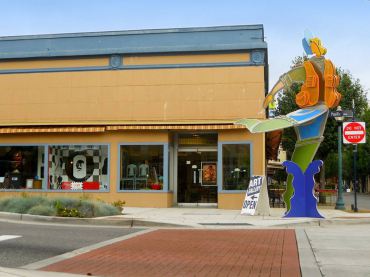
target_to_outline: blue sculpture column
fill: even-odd
[[[320,214],[317,209],[317,201],[314,195],[314,175],[320,172],[320,168],[323,163],[321,160],[315,160],[309,164],[307,168],[303,174],[302,169],[295,163],[291,161],[287,161],[283,162],[283,166],[285,166],[288,174],[292,174],[293,179],[292,184],[294,189],[294,193],[290,200],[291,206],[290,210],[283,217],[301,217],[324,218]]]

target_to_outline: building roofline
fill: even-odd
[[[223,26],[201,27],[174,28],[156,29],[148,29],[130,30],[110,31],[88,32],[65,33],[51,34],[28,35],[12,36],[6,36],[0,37],[0,41],[5,40],[13,40],[32,39],[55,38],[67,38],[80,37],[103,36],[130,35],[144,34],[177,33],[202,32],[223,31],[246,30],[263,29],[263,24],[257,24],[253,25],[239,25]]]
[[[267,45],[263,36],[263,24],[257,24],[255,25],[247,25],[204,27],[187,28],[155,29],[120,31],[94,32],[78,33],[33,35],[0,37],[0,59],[40,58],[57,57],[83,56],[121,54],[169,53],[174,52],[228,51],[235,50],[267,49]]]

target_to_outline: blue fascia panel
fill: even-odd
[[[225,51],[261,49],[267,49],[267,45],[263,36],[263,25],[245,25],[241,26],[213,27],[153,30],[124,31],[112,32],[84,33],[9,37],[4,37],[0,38],[0,59],[61,57],[101,55],[122,54],[168,53],[180,52]]]

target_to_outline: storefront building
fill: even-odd
[[[127,206],[156,207],[169,207],[179,205],[206,205],[239,210],[243,201],[250,175],[265,175],[265,139],[263,134],[251,134],[242,126],[233,123],[240,118],[266,118],[261,108],[267,86],[267,50],[262,25],[219,27],[129,31],[10,37],[0,38],[0,88],[2,96],[0,112],[0,197],[23,193],[53,196],[94,197],[109,202],[124,200]]]

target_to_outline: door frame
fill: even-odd
[[[219,156],[218,153],[219,149],[218,144],[214,146],[199,146],[179,147],[178,142],[178,137],[179,133],[175,133],[173,137],[173,152],[171,156],[173,162],[171,163],[174,168],[170,169],[174,176],[173,181],[174,186],[173,187],[173,205],[177,205],[181,207],[191,207],[200,206],[217,207],[219,202],[215,203],[178,203],[178,152],[217,152],[217,170],[219,170],[219,164],[218,160]]]

